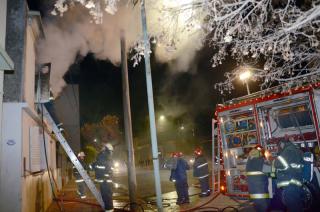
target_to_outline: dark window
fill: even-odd
[[[286,128],[302,126],[306,126],[313,125],[310,113],[308,110],[304,110],[306,111],[296,111],[292,113],[283,114],[279,114],[278,118],[279,124],[281,128]]]

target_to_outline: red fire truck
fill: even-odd
[[[289,136],[294,144],[304,150],[308,150],[314,153],[317,167],[319,166],[320,154],[319,156],[320,126],[320,83],[316,83],[311,85],[290,89],[282,92],[281,87],[276,87],[232,100],[217,106],[215,115],[214,134],[216,151],[213,151],[216,163],[215,169],[214,176],[215,190],[225,191],[227,195],[242,196],[248,196],[248,190],[245,173],[245,168],[249,151],[255,146],[259,144],[266,148],[274,158],[278,154],[277,143],[286,136]],[[316,177],[320,178],[320,174]]]

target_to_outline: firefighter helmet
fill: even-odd
[[[254,148],[249,152],[249,157],[254,158],[259,158],[261,155],[261,153],[258,149]]]
[[[84,152],[82,151],[80,152],[79,152],[77,156],[80,157],[85,157],[86,156]]]
[[[195,149],[194,154],[198,156],[201,155],[202,155],[202,149],[198,147],[198,148]]]
[[[113,144],[107,143],[103,146],[106,148],[106,149],[112,152],[114,151],[114,149],[112,145]]]
[[[171,157],[178,157],[178,152],[172,152],[171,155]]]

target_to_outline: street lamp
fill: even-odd
[[[246,85],[248,95],[250,94],[249,83],[248,85],[248,80],[252,75],[253,74],[249,71],[245,71],[241,73],[240,73],[239,77],[241,81],[243,81]]]
[[[164,121],[165,120],[165,116],[164,115],[160,115],[159,119],[160,121]]]

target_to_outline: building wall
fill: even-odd
[[[0,0],[0,48],[5,49],[6,27],[7,3],[7,0]],[[3,100],[3,86],[4,70],[0,70],[0,153],[2,152],[1,148],[2,148],[1,140],[2,136],[2,118]],[[0,167],[0,177],[1,175],[1,165]]]
[[[19,102],[23,101],[23,86],[25,59],[25,49],[26,29],[27,15],[28,9],[26,0],[7,0],[7,17],[6,32],[8,36],[6,36],[6,49],[8,54],[13,61],[15,65],[15,71],[11,74],[6,74],[4,78],[4,102]]]
[[[6,42],[8,49],[8,53],[17,65],[14,73],[5,78],[5,88],[6,92],[5,101],[3,109],[3,131],[0,156],[0,211],[25,212],[31,212],[46,211],[49,205],[52,201],[52,194],[47,171],[46,166],[42,165],[42,171],[34,172],[30,172],[30,142],[34,142],[30,136],[30,127],[39,126],[39,120],[42,117],[36,112],[34,101],[36,64],[35,43],[38,37],[37,33],[31,28],[31,24],[36,17],[29,17],[29,25],[28,22],[27,9],[25,0],[9,0],[8,5],[7,33],[11,36],[6,36]],[[56,143],[47,133],[47,146],[49,165],[56,180],[62,177],[57,175],[62,172],[56,169]],[[1,11],[3,1],[4,0],[0,0],[1,6]],[[42,164],[44,160],[42,156]]]

